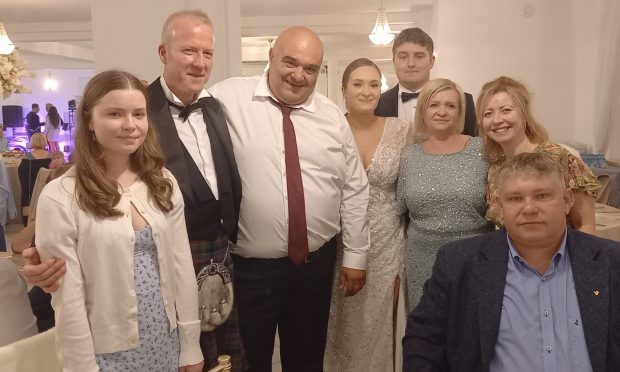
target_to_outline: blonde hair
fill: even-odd
[[[98,74],[89,81],[84,91],[82,100],[77,111],[77,117],[78,123],[75,136],[75,151],[72,159],[75,163],[76,171],[76,194],[78,203],[82,209],[90,212],[99,217],[121,216],[122,212],[115,208],[121,197],[117,183],[105,176],[107,165],[103,155],[103,151],[89,128],[94,108],[105,95],[114,90],[125,90],[129,89],[141,92],[146,100],[147,95],[146,88],[135,76],[127,72],[115,70],[110,70]],[[144,143],[129,157],[130,167],[147,186],[152,197],[157,207],[164,212],[169,212],[173,206],[171,199],[172,191],[172,182],[163,175],[164,159],[153,127],[149,124]]]
[[[530,109],[531,94],[527,89],[524,84],[509,77],[501,76],[493,80],[484,84],[476,102],[476,113],[478,121],[479,131],[484,143],[485,152],[488,158],[492,161],[497,161],[504,158],[504,153],[502,147],[487,136],[483,126],[483,115],[485,108],[492,96],[502,92],[508,94],[511,98],[524,121],[525,127],[525,133],[527,137],[532,143],[537,144],[544,142],[548,140],[548,135],[544,127],[537,122],[533,116]]]
[[[422,86],[418,99],[418,101],[415,112],[415,117],[413,125],[414,137],[414,142],[422,142],[428,138],[427,127],[425,121],[425,114],[433,97],[440,92],[448,90],[453,90],[457,92],[459,97],[459,114],[457,118],[456,124],[453,129],[455,133],[460,133],[463,131],[465,119],[465,98],[463,90],[455,83],[448,79],[440,78],[429,81]]]
[[[47,137],[42,133],[34,133],[31,138],[30,140],[30,144],[33,150],[34,149],[44,149],[47,145]]]

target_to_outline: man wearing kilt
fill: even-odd
[[[209,78],[213,63],[214,44],[213,27],[210,18],[201,11],[185,10],[170,14],[163,27],[161,43],[158,50],[160,59],[164,66],[163,74],[148,86],[148,117],[155,130],[166,159],[166,166],[177,179],[184,198],[186,222],[195,272],[210,283],[208,299],[214,294],[228,290],[215,306],[206,306],[201,309],[201,348],[205,359],[204,372],[217,365],[217,356],[224,354],[230,355],[233,371],[246,371],[248,367],[240,334],[236,308],[231,296],[233,263],[228,249],[237,242],[237,227],[241,197],[241,183],[225,118],[219,103],[203,89]],[[63,260],[40,262],[36,248],[31,248],[23,254],[28,260],[23,272],[28,281],[41,287],[47,292],[54,292],[58,287],[58,282],[66,270]],[[222,316],[219,310],[227,306],[227,302],[233,304]]]

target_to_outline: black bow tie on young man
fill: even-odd
[[[407,102],[413,99],[417,99],[419,95],[419,92],[413,93],[406,92],[402,92],[401,94],[401,98],[403,103]]]
[[[208,97],[202,97],[195,102],[189,105],[185,106],[180,105],[168,100],[170,106],[174,107],[180,110],[179,117],[183,122],[187,121],[190,114],[194,111],[200,109],[204,106],[206,101],[207,101]]]

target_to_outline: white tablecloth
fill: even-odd
[[[597,203],[595,207],[595,218],[597,235],[601,237],[613,240],[620,242],[620,209],[614,208],[610,206]]]

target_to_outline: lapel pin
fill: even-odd
[[[599,296],[600,292],[599,290],[594,290],[593,292],[595,296]]]

